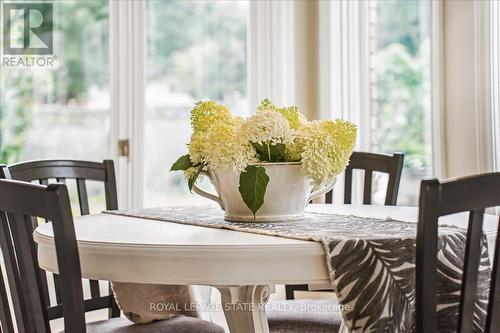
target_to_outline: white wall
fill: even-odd
[[[445,171],[445,177],[457,177],[477,172],[476,149],[477,126],[475,114],[475,56],[474,47],[475,43],[474,18],[474,1],[445,1],[444,6],[444,83],[445,141],[444,145]]]
[[[305,114],[308,119],[312,119],[319,118],[319,53],[318,1],[300,0],[295,2],[295,80],[295,101],[298,108]]]

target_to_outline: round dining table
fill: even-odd
[[[269,332],[264,306],[277,284],[308,284],[312,286],[330,286],[330,280],[323,246],[316,242],[181,224],[108,214],[98,214],[74,218],[74,223],[80,257],[82,276],[89,279],[139,283],[190,285],[206,285],[218,288],[221,293],[222,307],[231,333]],[[397,206],[312,204],[307,207],[307,211],[391,219],[413,222],[417,222],[418,208]],[[34,239],[38,246],[38,256],[40,267],[49,272],[58,273],[58,269],[53,232],[51,222],[39,226],[34,233]],[[495,240],[498,220],[495,215],[485,215],[484,230],[490,244]],[[468,214],[455,214],[441,218],[440,223],[467,227]]]

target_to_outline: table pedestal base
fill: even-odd
[[[231,333],[269,333],[269,328],[265,311],[265,304],[268,302],[270,294],[274,291],[274,286],[264,285],[252,285],[248,286],[232,286],[216,287],[220,290],[223,309],[229,329]]]

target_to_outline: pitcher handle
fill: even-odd
[[[313,199],[328,192],[333,189],[334,186],[336,182],[336,178],[328,184],[322,188],[316,191],[312,192],[307,200],[307,204],[308,203]]]
[[[223,210],[225,210],[224,205],[221,199],[217,196],[201,189],[197,186],[195,181],[195,183],[193,186],[193,190],[196,194],[214,201],[218,203],[222,209]],[[210,174],[206,171],[205,170],[201,170],[199,175],[203,175],[207,177],[211,182],[213,185],[213,180]]]

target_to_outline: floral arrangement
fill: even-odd
[[[243,200],[254,215],[262,205],[269,178],[261,164],[272,162],[300,162],[303,173],[312,179],[316,185],[331,181],[346,168],[355,143],[357,128],[353,123],[343,120],[308,121],[295,106],[285,107],[277,107],[266,98],[258,108],[256,114],[248,118],[233,116],[227,108],[213,101],[199,101],[191,112],[191,123],[193,131],[189,145],[189,154],[180,157],[171,167],[171,171],[183,170],[191,191],[201,171],[206,168],[213,168],[240,173],[239,191]]]

